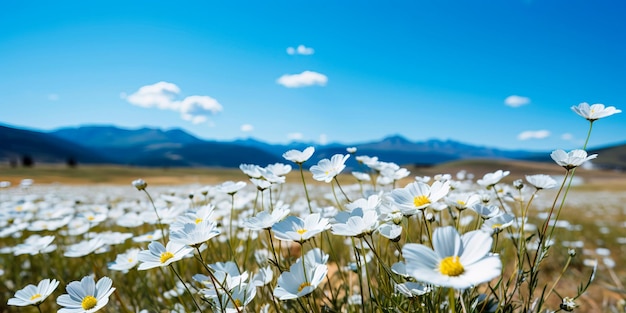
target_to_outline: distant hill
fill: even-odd
[[[154,128],[126,129],[120,128],[113,126],[81,126],[83,127],[65,128],[61,128],[50,132],[50,134],[87,147],[102,148],[121,148],[137,146],[165,145],[172,144],[176,145],[196,143],[200,143],[203,141],[180,129],[163,130]]]
[[[3,126],[0,130],[0,162],[17,158],[24,154],[32,154],[36,162],[64,162],[70,157],[76,158],[79,163],[101,163],[146,166],[172,167],[176,166],[195,167],[237,167],[242,163],[257,164],[262,166],[277,162],[287,162],[281,155],[291,149],[302,150],[309,146],[315,146],[316,150],[312,158],[304,165],[308,168],[323,158],[329,158],[338,153],[346,154],[346,148],[352,146],[357,148],[357,155],[377,156],[381,161],[392,162],[400,165],[426,167],[453,161],[476,159],[507,160],[522,160],[550,162],[549,152],[541,153],[518,150],[504,150],[488,147],[471,145],[451,140],[444,141],[435,139],[419,142],[413,142],[399,135],[393,135],[377,141],[349,144],[333,143],[321,146],[305,142],[292,142],[288,144],[272,144],[251,138],[228,142],[208,141],[200,139],[180,129],[163,130],[155,128],[125,129],[112,126],[91,126],[58,129],[48,133]],[[593,164],[607,168],[626,169],[626,145],[602,148],[593,153],[602,153],[602,157]],[[355,158],[351,157],[347,162],[348,168],[355,168],[359,166]]]
[[[592,161],[595,167],[598,167],[604,169],[611,169],[615,170],[626,171],[626,141],[624,144],[606,147],[590,149],[589,153],[598,153],[598,158]]]
[[[14,128],[0,125],[0,160],[11,161],[17,162],[26,156],[32,158],[35,163],[64,163],[71,159],[79,163],[106,164],[111,163],[115,163],[115,161],[101,155],[98,151],[90,149],[70,141],[59,138],[50,134],[34,131]]]

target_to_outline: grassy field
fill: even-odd
[[[567,274],[559,282],[559,291],[565,295],[575,293],[578,286],[590,272],[589,261],[596,260],[599,265],[598,274],[592,286],[579,300],[579,312],[625,312],[619,303],[626,297],[624,286],[626,270],[622,265],[626,260],[626,209],[623,204],[626,200],[626,173],[583,169],[577,169],[576,176],[582,178],[584,183],[573,188],[568,196],[567,205],[561,218],[569,226],[557,229],[558,248],[552,250],[556,263],[545,264],[543,282],[550,282],[556,278],[568,254],[568,245],[575,246],[578,254],[573,260]],[[247,177],[240,169],[210,168],[153,168],[110,166],[81,166],[74,168],[58,165],[38,165],[32,168],[18,168],[0,167],[0,181],[8,181],[17,187],[22,179],[30,178],[38,185],[95,186],[127,188],[129,194],[138,194],[130,184],[134,179],[143,178],[151,186],[201,185],[216,185],[226,181],[248,181]],[[453,175],[462,170],[474,175],[474,180],[500,169],[512,171],[502,182],[509,183],[526,175],[539,174],[564,175],[563,169],[551,163],[536,163],[512,161],[473,160],[445,164],[426,168],[406,167],[412,174],[398,183],[396,187],[404,186],[416,176],[432,176],[449,173]],[[287,183],[299,184],[301,177],[295,168],[287,177]],[[356,183],[356,179],[346,172],[338,178],[341,183],[347,185]],[[311,179],[311,173],[305,172],[307,184],[328,185]],[[558,307],[558,298],[553,296],[549,301],[552,307]],[[553,199],[555,191],[549,190],[543,199]],[[541,219],[534,219],[535,224],[541,224]],[[14,307],[7,312],[19,312]],[[0,302],[0,312],[4,312],[2,306]]]

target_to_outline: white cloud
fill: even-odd
[[[529,104],[531,100],[530,99],[530,98],[517,95],[512,95],[507,97],[504,101],[505,105],[512,107],[518,107]]]
[[[325,86],[328,80],[327,76],[323,74],[311,71],[305,71],[299,74],[286,74],[277,79],[277,83],[282,85],[288,88],[296,88],[309,86],[316,85]]]
[[[249,124],[243,124],[242,126],[241,124],[240,130],[243,132],[250,132],[254,130],[254,129],[253,125]]]
[[[320,134],[319,139],[319,143],[322,145],[326,145],[328,143],[328,139],[326,134]]]
[[[520,140],[538,139],[542,139],[546,138],[550,136],[550,132],[547,130],[539,130],[535,131],[525,131],[519,134],[518,133],[517,139]]]
[[[59,95],[57,94],[49,94],[47,97],[49,101],[58,101],[59,99]]]
[[[296,133],[291,133],[287,134],[287,138],[290,140],[302,140],[303,138],[303,134],[298,132],[294,132]]]
[[[288,47],[286,51],[290,55],[300,54],[301,55],[310,55],[314,54],[314,49],[310,47],[307,47],[303,45],[298,45],[296,48],[292,47]]]
[[[157,83],[139,88],[136,92],[129,95],[122,93],[119,96],[134,105],[146,108],[159,108],[159,109],[176,111],[181,114],[181,118],[196,124],[204,123],[208,121],[208,116],[214,115],[222,111],[222,105],[212,97],[195,95],[186,97],[181,100],[176,100],[181,90],[178,86],[172,83],[162,81]]]
[[[561,135],[561,139],[563,140],[570,141],[574,139],[573,135],[570,133],[565,133]]]

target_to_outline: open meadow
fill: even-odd
[[[281,311],[372,312],[448,312],[451,308],[459,312],[532,311],[538,306],[558,312],[570,298],[580,312],[624,312],[624,257],[626,250],[626,181],[624,173],[579,169],[557,220],[550,211],[566,171],[555,164],[512,161],[462,161],[428,168],[394,167],[393,174],[362,158],[363,168],[346,170],[328,181],[314,179],[312,173],[286,164],[265,167],[274,171],[275,176],[254,165],[240,169],[85,166],[74,168],[46,165],[29,168],[2,168],[4,188],[0,189],[0,274],[2,278],[0,312],[52,312],[59,307],[56,300],[72,281],[81,281],[83,277],[110,278],[115,289],[108,300],[96,299],[95,305],[79,297],[76,305],[83,308],[105,303],[104,312]],[[410,273],[417,270],[410,262],[421,262],[423,250],[454,249],[435,240],[483,228],[494,218],[483,215],[490,208],[507,215],[480,236],[460,237],[466,251],[499,260],[495,275],[481,277],[480,270],[444,257],[436,269],[456,279],[475,269],[468,279],[446,288],[420,281]],[[29,307],[7,306],[7,301],[28,284],[36,285],[43,279],[53,279],[61,283],[47,300]],[[550,174],[557,186],[536,189],[526,175]],[[533,260],[540,246],[550,248],[533,277]],[[401,204],[410,185],[416,185],[425,195],[408,196],[414,208]],[[546,219],[551,241],[542,243],[540,234]],[[586,284],[595,269],[595,277],[584,294],[577,291]],[[273,181],[257,180],[254,170]],[[196,225],[204,225],[204,232],[196,233]],[[429,205],[418,209],[419,200]],[[30,299],[43,295],[34,291]],[[484,243],[470,243],[480,237]],[[368,173],[364,177],[349,172]]]

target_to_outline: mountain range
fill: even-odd
[[[393,135],[378,141],[348,144],[333,143],[326,145],[319,145],[303,142],[294,142],[287,144],[271,144],[252,138],[235,140],[230,142],[204,140],[196,137],[181,129],[164,130],[156,128],[125,129],[114,126],[87,126],[62,128],[50,131],[29,130],[6,125],[0,125],[0,162],[16,162],[26,156],[32,158],[35,163],[63,163],[72,160],[80,164],[110,164],[163,167],[237,167],[243,163],[265,165],[277,162],[287,162],[281,155],[291,149],[301,150],[309,146],[315,146],[316,150],[312,158],[306,164],[310,166],[323,158],[328,158],[337,153],[346,153],[346,147],[357,147],[357,155],[377,156],[379,160],[404,165],[430,166],[446,162],[467,159],[506,159],[544,161],[550,161],[549,152],[535,152],[520,150],[506,150],[488,147],[471,145],[451,140],[444,141],[435,139],[419,142],[413,142],[399,135]],[[594,164],[610,168],[626,169],[626,144],[597,149],[593,153],[601,151],[608,152],[610,157]],[[357,161],[351,158],[348,163],[349,168],[357,166]]]

